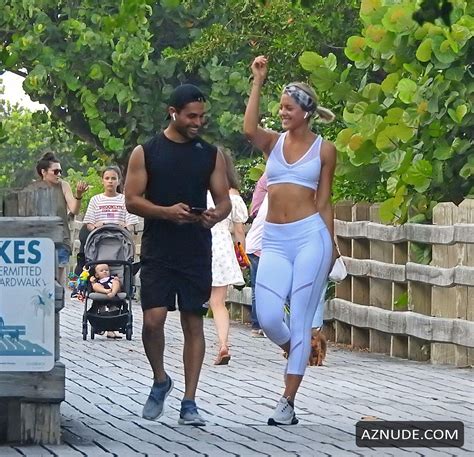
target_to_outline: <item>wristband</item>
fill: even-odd
[[[77,200],[82,200],[82,196],[80,197],[75,196],[73,197]]]

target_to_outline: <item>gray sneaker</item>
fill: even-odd
[[[164,407],[164,403],[167,397],[173,389],[174,384],[171,378],[167,375],[166,381],[162,383],[158,383],[155,381],[152,387],[148,398],[144,406],[142,414],[143,419],[152,420],[159,418],[163,413]]]
[[[187,425],[202,426],[207,425],[205,421],[200,415],[197,408],[196,403],[192,400],[183,400],[181,403],[180,417],[178,421],[179,425]]]

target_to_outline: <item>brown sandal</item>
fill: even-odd
[[[214,365],[227,365],[231,359],[231,355],[230,355],[227,347],[222,347],[224,348],[221,348],[214,362]]]

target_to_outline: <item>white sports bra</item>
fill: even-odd
[[[268,186],[281,183],[290,183],[299,185],[316,190],[318,186],[319,182],[321,166],[320,154],[320,150],[323,138],[319,135],[304,155],[294,163],[290,164],[286,161],[283,152],[283,146],[286,136],[286,132],[281,134],[276,144],[270,153],[266,166],[267,182]]]

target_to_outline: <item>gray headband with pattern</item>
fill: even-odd
[[[292,97],[299,106],[305,111],[312,113],[316,110],[316,104],[313,98],[309,94],[299,87],[293,84],[289,84],[284,88],[283,92]]]

